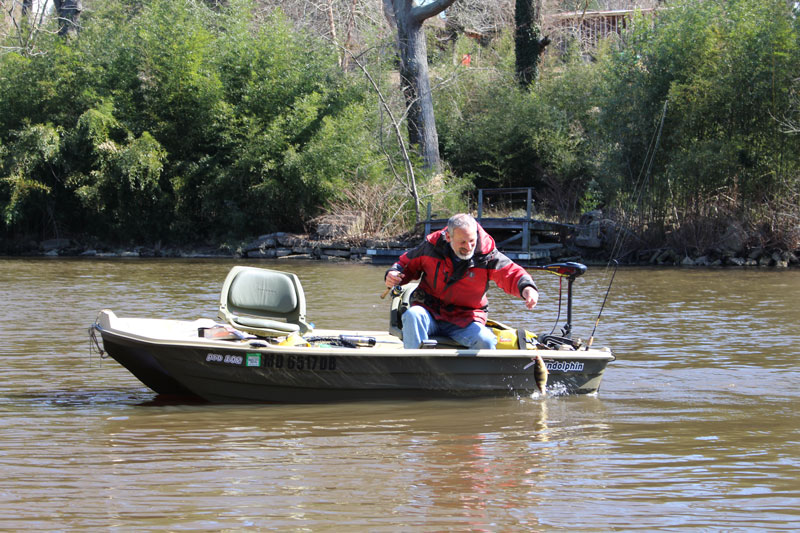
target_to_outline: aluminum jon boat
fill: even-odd
[[[606,365],[616,358],[608,348],[597,349],[570,340],[572,282],[587,269],[579,263],[558,263],[537,268],[568,278],[569,284],[568,319],[561,336],[546,335],[539,337],[530,332],[489,321],[498,338],[497,350],[470,350],[447,339],[432,339],[418,349],[404,349],[402,341],[401,318],[415,284],[392,290],[389,331],[347,330],[318,330],[305,320],[305,297],[298,277],[291,273],[262,268],[234,266],[223,284],[217,321],[208,318],[191,321],[144,318],[121,318],[108,308],[100,312],[89,333],[101,354],[110,356],[159,395],[192,395],[214,403],[265,402],[300,403],[407,398],[451,398],[577,394],[597,393]]]

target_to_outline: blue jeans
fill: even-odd
[[[481,323],[473,322],[464,328],[448,322],[435,320],[425,308],[419,305],[410,307],[402,316],[404,349],[418,349],[423,341],[433,336],[446,336],[471,349],[494,349],[497,343],[497,339],[494,333]]]

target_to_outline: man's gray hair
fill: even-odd
[[[460,213],[452,216],[448,219],[447,229],[448,233],[451,237],[456,229],[460,228],[473,229],[477,229],[477,222],[470,214]]]

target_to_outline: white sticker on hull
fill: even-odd
[[[221,363],[225,364],[238,365],[242,365],[244,361],[243,356],[231,354],[225,354],[225,355],[213,353],[208,353],[206,357],[206,362]]]

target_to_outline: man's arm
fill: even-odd
[[[535,306],[538,301],[538,290],[534,281],[524,268],[512,261],[503,253],[496,251],[494,268],[490,271],[490,275],[497,285],[509,295],[522,297],[526,301],[526,305],[530,310]]]

